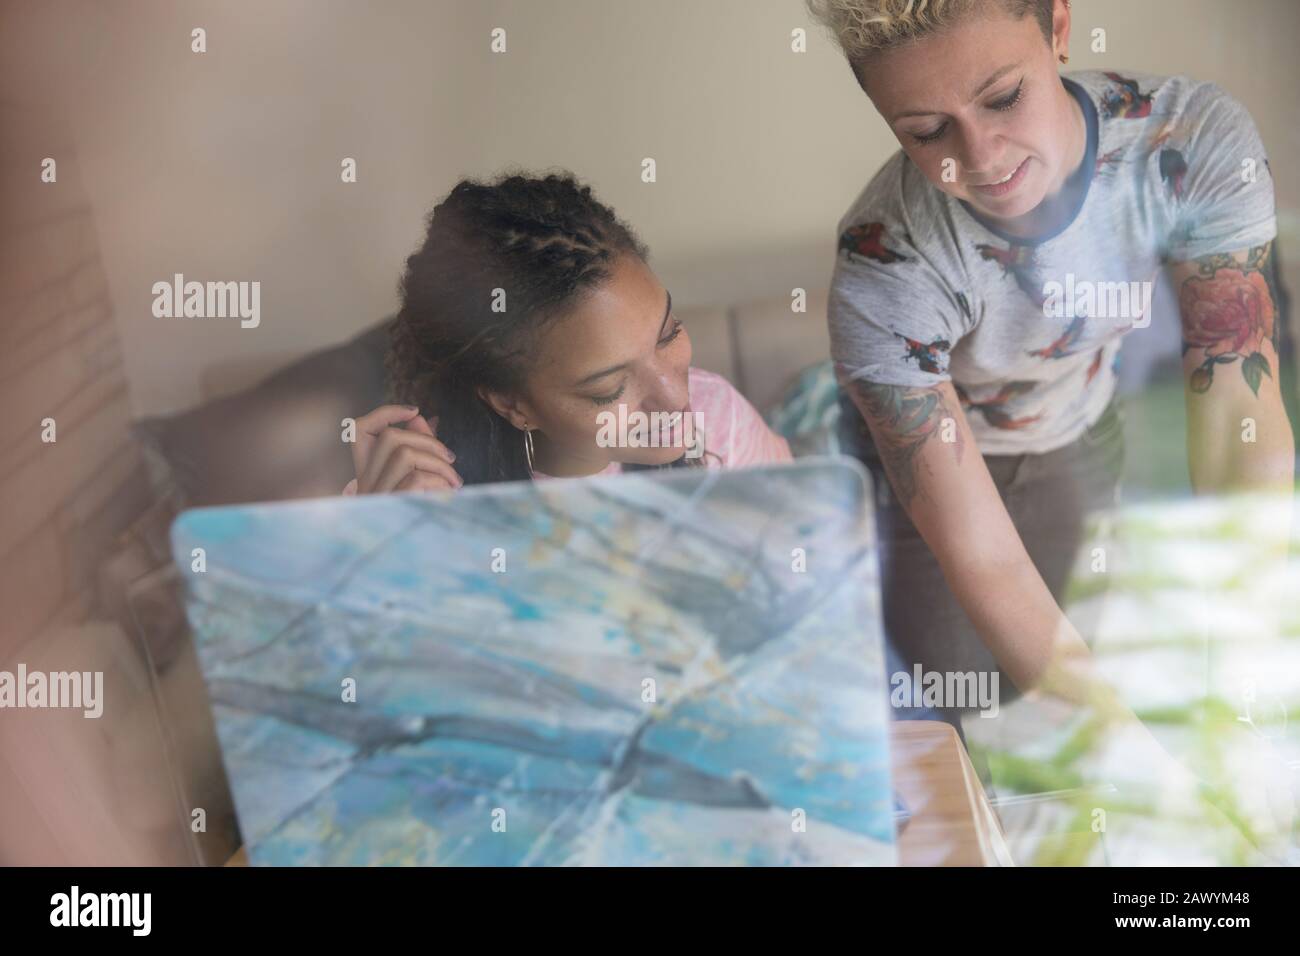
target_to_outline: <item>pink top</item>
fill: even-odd
[[[698,420],[704,436],[705,452],[704,461],[705,467],[734,469],[793,460],[787,440],[772,430],[749,401],[737,391],[724,376],[691,366],[688,372],[688,385],[691,411],[699,413]],[[612,462],[598,474],[602,476],[622,473],[622,463]],[[354,477],[341,493],[346,495],[355,494],[356,482]],[[534,479],[552,479],[549,475],[534,470]]]

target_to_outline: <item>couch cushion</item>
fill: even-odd
[[[255,386],[173,415],[148,417],[133,423],[132,431],[165,461],[185,507],[337,494],[354,473],[350,450],[341,439],[343,417],[356,417],[386,401],[384,362],[392,316],[343,344],[315,352],[276,373]]]
[[[735,357],[729,315],[724,307],[699,307],[674,309],[674,314],[682,322],[691,341],[693,366],[715,372],[736,384]]]
[[[826,317],[827,295],[821,290],[808,294],[805,313],[793,312],[790,297],[776,297],[739,305],[733,310],[736,338],[736,384],[756,408],[766,411],[776,403],[804,369],[829,358],[829,336]]]

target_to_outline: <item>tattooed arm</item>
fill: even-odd
[[[1234,253],[1217,254],[1171,264],[1171,273],[1178,295],[1182,326],[1189,465],[1192,484],[1197,493],[1237,490],[1292,490],[1294,479],[1294,439],[1279,387],[1278,348],[1281,318],[1276,311],[1277,296],[1268,279],[1271,243]]]
[[[851,384],[853,398],[869,427],[891,482],[900,501],[911,514],[910,503],[923,488],[918,473],[925,460],[918,454],[932,437],[951,445],[954,463],[960,465],[967,438],[956,425],[961,414],[954,390],[950,384],[930,388],[883,385],[859,379]],[[933,474],[933,469],[926,463],[927,474]]]
[[[869,428],[891,484],[903,506],[938,561],[948,585],[1004,672],[1023,691],[1038,688],[1077,701],[1087,700],[1110,711],[1118,708],[1108,690],[1087,678],[1087,647],[1060,609],[1027,552],[978,449],[951,382],[928,387],[882,385],[859,379],[847,384],[851,395]]]

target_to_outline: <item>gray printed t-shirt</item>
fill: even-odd
[[[1062,80],[1081,105],[1088,130],[1082,203],[1070,222],[1053,234],[1032,239],[1012,237],[927,181],[901,149],[876,174],[838,224],[839,244],[829,303],[831,350],[841,385],[860,378],[885,385],[928,386],[951,380],[982,454],[1044,453],[1071,443],[1098,420],[1113,395],[1121,336],[1150,324],[1149,297],[1162,263],[1262,245],[1276,237],[1273,183],[1262,144],[1248,111],[1217,85],[1182,77],[1076,70]]]

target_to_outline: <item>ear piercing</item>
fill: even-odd
[[[525,420],[523,424],[524,442],[528,467],[531,476],[534,471],[534,457],[535,453],[533,436]]]
[[[1067,64],[1069,59],[1068,54],[1058,54],[1058,60],[1063,64]],[[1064,4],[1067,11],[1070,10],[1071,4],[1070,0],[1064,0]]]

